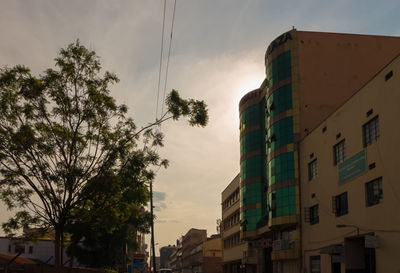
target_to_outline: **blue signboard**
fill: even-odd
[[[362,174],[366,171],[366,153],[365,149],[360,152],[356,154],[344,161],[340,163],[339,162],[338,173],[339,180],[338,182],[339,184],[343,184]]]
[[[144,267],[144,259],[142,258],[134,258],[133,261],[133,267],[135,268]]]

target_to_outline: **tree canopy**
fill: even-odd
[[[163,134],[154,128],[166,120],[187,117],[190,126],[205,126],[209,120],[205,102],[181,97],[175,89],[166,97],[166,111],[160,119],[139,128],[127,114],[127,106],[117,104],[115,99],[110,95],[110,87],[119,81],[116,75],[107,71],[102,75],[99,57],[76,41],[60,51],[55,60],[55,68],[49,68],[41,76],[34,76],[27,67],[20,65],[11,68],[5,67],[0,70],[0,197],[8,208],[16,212],[10,220],[3,224],[3,229],[10,234],[23,227],[53,228],[55,232],[55,262],[60,265],[60,245],[67,225],[71,233],[78,233],[73,227],[74,223],[85,224],[83,219],[93,221],[86,223],[89,229],[101,224],[108,232],[115,231],[115,226],[104,224],[106,220],[127,224],[145,225],[144,218],[138,212],[142,205],[147,202],[149,196],[144,185],[154,179],[153,166],[167,166],[168,161],[161,159],[155,151],[154,147],[163,145]],[[89,213],[90,217],[81,217]]]

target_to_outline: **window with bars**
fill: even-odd
[[[333,211],[337,217],[347,214],[348,214],[348,201],[347,192],[345,192],[341,194],[333,197],[332,200],[332,205]]]
[[[376,179],[365,184],[366,198],[366,206],[370,206],[375,205],[380,203],[383,197],[382,182],[382,177]]]
[[[318,172],[317,167],[317,159],[316,159],[312,161],[308,164],[308,171],[309,181],[315,178],[316,177]]]
[[[373,142],[378,140],[379,136],[379,118],[380,117],[376,116],[375,117],[363,125],[363,143],[364,147],[366,147],[372,144]]]
[[[319,223],[319,222],[318,205],[319,204],[312,206],[309,208],[309,213],[310,225],[313,225]]]
[[[320,273],[321,271],[321,260],[319,255],[317,256],[310,256],[310,273]]]
[[[344,161],[345,159],[345,140],[343,140],[333,146],[334,160],[334,165],[336,165]]]

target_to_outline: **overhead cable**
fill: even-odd
[[[163,94],[162,107],[161,115],[163,114],[164,110],[165,100],[166,90],[168,78],[169,64],[171,49],[172,42],[173,36],[174,23],[175,19],[176,4],[176,0],[174,0],[173,16],[172,19],[170,36],[169,47],[168,53],[166,70],[164,86]]]
[[[163,20],[161,37],[161,41],[160,60],[159,67],[158,84],[157,93],[156,112],[156,120],[158,119],[159,97],[160,90],[161,74],[162,65],[163,53],[164,32],[165,22],[166,4],[166,0],[164,0],[163,16]]]

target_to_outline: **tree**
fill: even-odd
[[[143,206],[148,202],[149,195],[147,184],[152,180],[154,176],[148,167],[152,166],[158,155],[150,149],[145,148],[135,152],[121,169],[90,182],[85,190],[88,197],[85,205],[75,210],[66,225],[67,232],[71,234],[71,243],[68,248],[69,255],[77,258],[80,263],[93,267],[103,267],[115,268],[117,264],[122,264],[125,256],[125,251],[127,244],[132,250],[136,244],[136,232],[148,232],[151,221],[151,214],[143,210]]]
[[[110,94],[110,87],[119,81],[115,74],[106,71],[102,76],[100,62],[94,51],[88,50],[77,41],[60,51],[55,61],[56,69],[46,69],[43,76],[34,77],[27,67],[19,65],[12,68],[4,67],[0,71],[0,197],[10,209],[18,210],[3,227],[7,234],[24,227],[53,228],[55,233],[55,263],[59,266],[61,261],[60,251],[66,224],[80,208],[86,208],[93,196],[87,193],[92,184],[106,177],[118,176],[127,164],[132,164],[141,170],[140,174],[144,183],[155,177],[149,165],[156,166],[166,165],[150,147],[162,145],[163,134],[153,128],[167,120],[187,117],[190,125],[205,126],[209,120],[206,105],[203,101],[182,99],[174,89],[167,97],[166,102],[167,110],[160,119],[142,128],[137,128],[132,118],[127,117],[127,106],[118,105]],[[146,165],[134,155],[140,150],[153,159]],[[146,140],[143,148],[138,142],[142,136]]]

